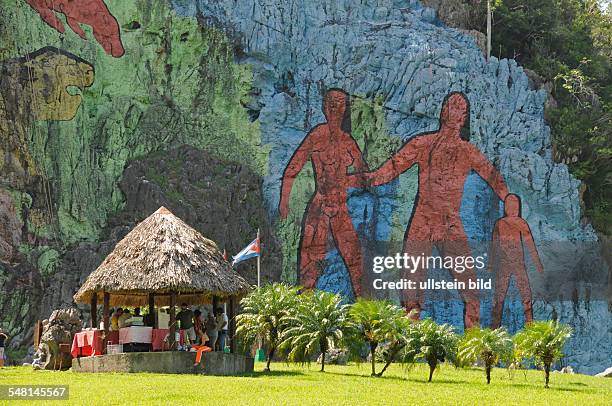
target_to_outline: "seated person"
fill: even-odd
[[[136,317],[140,317],[141,315],[141,311],[140,307],[136,307],[134,310],[134,316]]]
[[[129,309],[124,309],[122,314],[120,315],[118,319],[118,325],[119,329],[127,327],[126,322],[126,321],[132,317],[132,316],[130,313]]]
[[[119,329],[119,323],[118,321],[120,317],[121,317],[123,313],[123,309],[121,308],[117,308],[111,319],[111,325],[110,327],[111,331],[118,331]]]
[[[199,339],[200,344],[204,345],[209,339],[205,331],[203,322],[201,318],[201,311],[199,310],[195,310],[194,313],[194,328],[196,335]]]
[[[143,322],[145,326],[154,327],[155,327],[155,313],[146,313],[143,317]]]

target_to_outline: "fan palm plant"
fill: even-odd
[[[505,329],[501,328],[493,330],[487,328],[483,329],[475,327],[467,331],[459,344],[458,351],[458,358],[463,363],[472,363],[479,360],[484,363],[487,381],[490,385],[491,375],[491,371],[494,365],[502,359],[507,359],[511,356],[513,349],[513,343],[511,338]]]
[[[405,313],[403,309],[389,302],[383,301],[369,300],[359,299],[356,303],[352,305],[349,311],[349,318],[347,328],[347,345],[354,354],[359,351],[363,342],[367,345],[371,358],[371,376],[381,376],[376,371],[376,350],[379,344],[389,341],[393,341],[397,334],[396,328],[398,319],[404,317]]]
[[[386,339],[386,348],[381,353],[381,357],[385,364],[382,370],[375,375],[379,377],[387,370],[391,363],[396,362],[404,364],[414,362],[416,353],[412,344],[415,338],[415,329],[414,327],[415,321],[405,314],[398,317],[396,315],[393,319],[389,320],[389,327]]]
[[[545,378],[545,387],[549,388],[549,381],[551,365],[563,356],[562,351],[565,343],[572,333],[571,327],[553,320],[548,321],[537,321],[527,324],[523,331],[519,332],[515,337],[515,344],[524,358],[528,358],[532,359],[538,364],[544,366]]]
[[[451,326],[446,324],[440,325],[436,324],[433,320],[428,319],[416,323],[414,327],[414,333],[411,346],[417,349],[418,352],[415,358],[419,358],[424,360],[428,363],[430,370],[428,382],[432,381],[433,374],[438,364],[447,360],[453,360],[456,356],[458,337]]]
[[[252,344],[257,339],[262,339],[268,348],[267,357],[266,371],[270,371],[270,363],[280,343],[282,333],[286,325],[286,318],[292,314],[298,302],[298,287],[293,287],[280,283],[274,283],[255,290],[241,300],[242,313],[236,316],[237,327],[236,334],[248,344]]]
[[[343,305],[341,295],[318,291],[301,294],[295,313],[285,317],[286,327],[282,332],[280,348],[288,349],[288,359],[294,361],[308,361],[316,351],[320,351],[322,355],[321,372],[324,372],[326,351],[336,346],[342,338],[348,311],[348,305]]]

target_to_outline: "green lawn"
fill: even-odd
[[[262,373],[263,363],[256,363],[256,373],[243,377],[218,377],[187,375],[153,374],[91,374],[66,372],[34,371],[28,367],[16,367],[0,369],[0,384],[70,385],[70,404],[94,405],[137,404],[204,404],[208,405],[237,404],[249,405],[260,404],[270,406],[281,404],[388,405],[433,404],[471,405],[478,404],[499,405],[503,404],[556,405],[609,405],[612,398],[612,379],[577,375],[551,374],[551,389],[543,389],[543,372],[528,371],[526,380],[522,372],[515,372],[513,379],[509,379],[507,371],[499,368],[493,371],[491,385],[486,385],[484,373],[481,369],[458,369],[444,364],[434,375],[434,382],[426,383],[427,368],[420,364],[407,372],[401,366],[392,366],[382,378],[369,377],[369,365],[327,366],[328,372],[320,373],[316,364],[309,366],[289,365],[282,363],[272,364],[272,373]],[[29,404],[21,400],[18,405]],[[69,403],[59,401],[51,404]],[[30,403],[41,405],[40,401]]]

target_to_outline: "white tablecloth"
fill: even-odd
[[[119,344],[134,343],[152,343],[152,327],[136,326],[121,328],[119,331]]]

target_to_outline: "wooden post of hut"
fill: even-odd
[[[106,349],[107,343],[110,327],[110,292],[104,292],[103,301],[103,311],[104,333],[103,350],[106,354]],[[97,291],[92,293],[97,296]]]
[[[37,320],[34,329],[34,335],[33,339],[34,343],[34,350],[37,351],[41,342],[41,338],[43,330],[43,325],[41,320]]]
[[[235,354],[236,350],[236,341],[235,337],[236,325],[235,317],[234,298],[230,296],[228,306],[228,315],[229,325],[228,327],[230,352]]]
[[[154,328],[157,328],[155,313],[154,302],[154,293],[149,293],[148,297],[149,317],[149,325]]]
[[[90,306],[91,322],[91,328],[96,329],[98,324],[97,321],[97,294],[93,294],[91,298]]]
[[[176,350],[176,315],[175,311],[176,303],[176,292],[172,291],[170,295],[170,305],[169,314],[170,318],[169,335],[169,342],[170,350]]]

